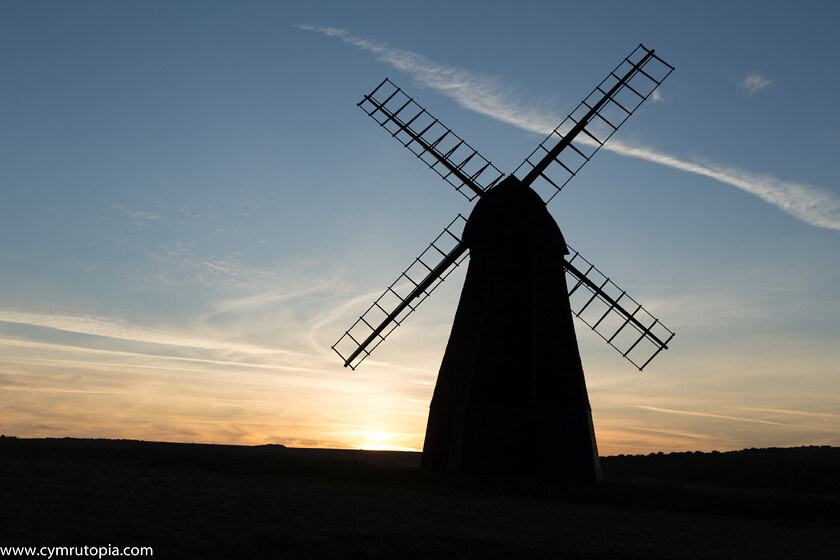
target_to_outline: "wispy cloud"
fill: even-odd
[[[264,309],[270,306],[320,293],[326,293],[334,287],[334,282],[322,279],[304,287],[290,290],[279,289],[239,298],[221,301],[216,304],[216,308],[211,315],[239,312],[251,313],[255,310]]]
[[[154,222],[161,222],[161,216],[150,212],[127,209],[119,205],[115,205],[116,209],[123,215],[128,217],[133,224],[140,226],[144,226],[149,225]],[[115,220],[112,218],[106,218],[110,220]]]
[[[555,108],[557,101],[555,97],[541,98],[527,97],[525,93],[517,90],[498,76],[489,76],[464,69],[438,64],[416,53],[389,47],[373,41],[358,38],[351,35],[346,30],[300,25],[301,29],[316,31],[372,53],[380,60],[410,75],[419,84],[439,91],[465,108],[531,132],[548,134],[562,118]]]
[[[316,31],[372,53],[380,60],[410,75],[417,83],[437,90],[466,108],[533,133],[548,134],[562,119],[557,110],[557,100],[553,98],[537,98],[524,95],[498,77],[484,75],[467,70],[436,63],[416,53],[394,48],[372,41],[355,37],[340,29],[299,25],[301,29]],[[750,193],[811,225],[840,230],[840,200],[830,192],[802,183],[784,181],[766,174],[757,174],[719,165],[686,161],[644,146],[633,146],[612,140],[603,147],[619,155],[636,158],[707,177]],[[771,81],[761,74],[749,74],[741,84],[752,94],[770,85]],[[655,93],[654,100],[662,100],[661,94]]]
[[[765,75],[753,72],[745,76],[740,85],[747,90],[748,94],[752,95],[764,89],[772,84],[772,81],[768,79]]]
[[[246,354],[274,354],[283,353],[283,350],[242,343],[234,343],[203,338],[190,337],[175,333],[135,326],[119,320],[115,321],[103,317],[89,316],[61,315],[45,313],[35,313],[0,310],[0,321],[38,327],[43,327],[65,332],[117,339],[122,341],[148,343],[176,347],[184,347],[209,350],[223,350],[236,351]]]
[[[760,412],[764,412],[783,415],[800,416],[812,417],[819,418],[824,420],[830,418],[840,418],[840,414],[837,414],[825,412],[814,412],[798,410],[767,408],[758,408],[746,407],[741,409],[744,410]]]
[[[648,428],[636,426],[627,426],[626,429],[634,431],[639,431],[662,435],[673,436],[695,440],[708,441],[713,438],[707,434],[697,433],[691,433],[683,431],[662,429],[660,428]]]
[[[172,364],[197,364],[207,366],[234,366],[238,368],[259,369],[278,371],[316,371],[314,369],[260,363],[202,358],[193,358],[150,353],[82,347],[61,344],[11,339],[0,339],[0,346],[14,347],[61,353],[63,357],[59,359],[35,357],[5,357],[4,360],[26,363],[51,363],[68,365],[105,366],[111,367],[116,366],[127,368],[149,369],[171,371],[181,370],[186,371],[195,371],[195,368],[182,368]],[[141,364],[116,360],[128,358],[157,359],[157,365],[145,363]],[[74,354],[83,354],[94,356],[99,359],[80,360],[66,357]]]
[[[734,186],[778,207],[785,212],[811,225],[831,229],[840,229],[840,200],[830,192],[803,183],[787,182],[766,174],[756,174],[708,163],[703,164],[685,161],[643,146],[630,146],[619,141],[611,141],[603,148],[625,156],[634,157],[680,170],[708,177],[729,185]]]
[[[838,432],[838,430],[834,429],[811,426],[807,426],[760,419],[703,412],[671,409],[642,405],[636,405],[637,408],[654,412],[702,417],[729,420],[742,422],[764,424],[768,425],[789,427],[810,430],[814,430],[834,432]]]

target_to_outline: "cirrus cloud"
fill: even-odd
[[[297,25],[301,29],[318,32],[374,54],[380,60],[399,70],[407,73],[419,84],[436,90],[468,109],[533,133],[548,134],[562,118],[556,109],[556,99],[550,98],[537,99],[532,96],[522,95],[499,77],[486,75],[437,63],[418,54],[356,37],[341,29]],[[699,163],[685,160],[644,146],[626,144],[612,139],[604,148],[620,155],[645,160],[685,172],[697,174],[743,190],[777,207],[788,214],[813,226],[840,230],[840,200],[830,192],[804,183],[785,181],[766,174],[754,173],[710,163]],[[772,81],[762,74],[750,72],[741,83],[751,95],[771,85]],[[655,94],[654,100],[662,100],[661,94]]]

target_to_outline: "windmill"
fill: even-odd
[[[432,400],[422,458],[422,467],[441,471],[506,474],[595,481],[600,475],[594,430],[572,315],[579,318],[641,371],[670,341],[674,334],[564,241],[562,233],[546,207],[553,198],[674,69],[640,43],[508,177],[386,78],[357,105],[470,201],[479,199],[468,219],[459,214],[332,347],[353,370],[470,254],[471,258]]]

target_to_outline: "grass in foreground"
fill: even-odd
[[[840,547],[838,500],[836,496],[704,486],[675,482],[605,482],[589,485],[572,485],[546,481],[436,474],[409,467],[374,465],[358,461],[338,461],[297,455],[281,447],[247,447],[80,440],[21,440],[1,442],[0,545],[76,545],[153,546],[157,558],[305,557],[388,558],[835,558]]]

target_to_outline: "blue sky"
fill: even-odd
[[[431,395],[464,275],[458,271],[355,372],[345,370],[330,346],[458,212],[467,215],[472,206],[354,106],[387,75],[503,171],[510,172],[639,41],[678,69],[549,206],[570,244],[677,333],[672,345],[641,374],[580,323],[578,332],[600,453],[727,449],[779,445],[840,444],[840,300],[840,189],[836,177],[840,130],[837,23],[840,7],[820,2],[695,2],[520,3],[394,2],[6,2],[0,4],[0,340],[0,433],[21,436],[115,437],[224,443],[420,449]]]

